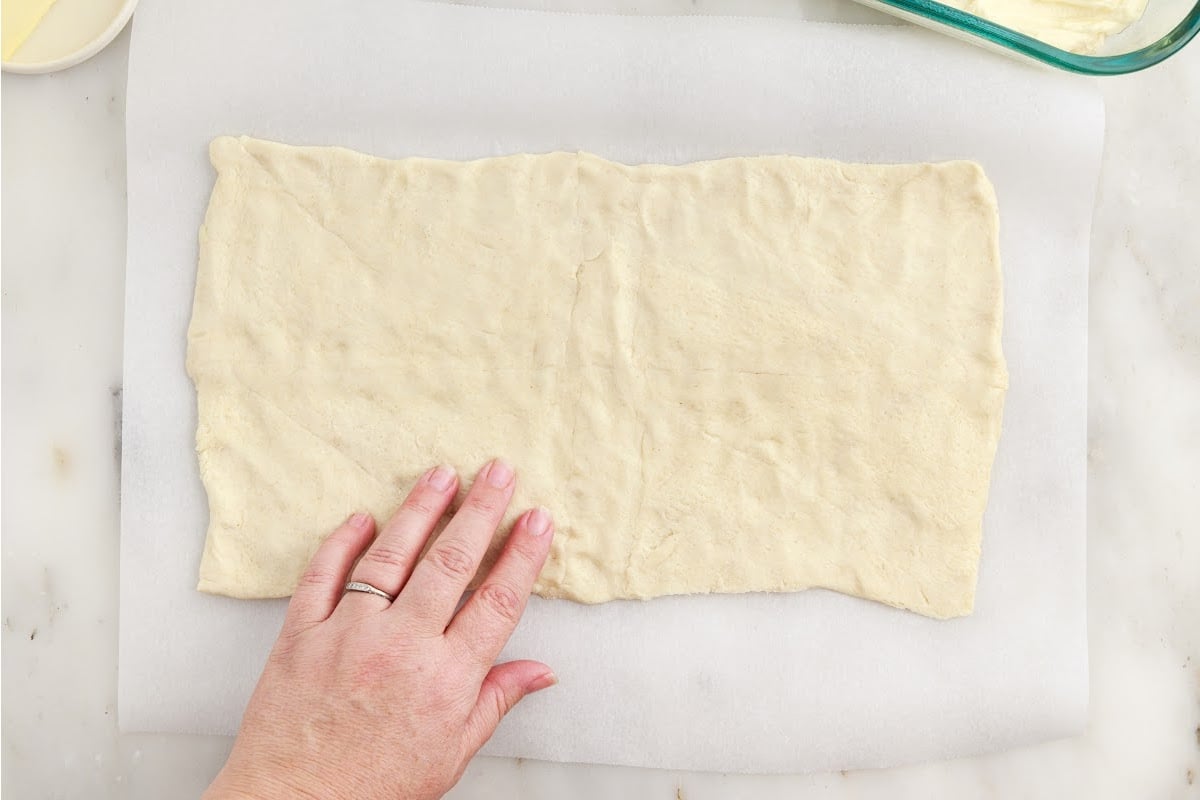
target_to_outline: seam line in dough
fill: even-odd
[[[302,202],[296,194],[289,190],[285,184],[272,172],[261,158],[247,149],[243,143],[239,141],[242,149],[258,168],[271,182],[277,193],[291,200],[298,209],[319,229],[335,240],[339,242],[354,260],[374,273],[381,273],[381,268],[362,257],[352,245],[339,233],[328,226],[315,212]]]
[[[387,485],[362,464],[344,451],[322,436],[316,433],[280,407],[272,400],[260,392],[234,372],[230,372],[231,379],[279,415],[333,452],[340,456],[377,484]]]

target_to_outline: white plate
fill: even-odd
[[[6,72],[33,74],[54,72],[74,66],[97,54],[115,38],[130,20],[138,0],[57,0],[29,37],[10,59],[2,61],[2,69]]]

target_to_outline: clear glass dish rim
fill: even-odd
[[[1173,29],[1157,41],[1145,47],[1125,53],[1113,55],[1082,55],[1060,49],[1023,34],[958,9],[930,0],[877,0],[882,4],[893,7],[937,23],[945,24],[1003,48],[1065,70],[1088,75],[1117,75],[1131,73],[1157,64],[1179,51],[1200,31],[1200,0],[1191,9]]]

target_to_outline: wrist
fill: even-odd
[[[202,796],[200,800],[308,800],[316,797],[310,790],[297,788],[266,775],[248,776],[232,771],[227,764]]]

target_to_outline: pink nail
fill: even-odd
[[[354,527],[358,529],[364,529],[370,524],[371,517],[368,513],[358,512],[352,515],[348,521]]]
[[[537,507],[530,512],[526,522],[526,528],[530,535],[537,537],[544,535],[548,532],[552,523],[552,517],[548,510],[541,507]]]
[[[501,458],[497,458],[492,461],[487,469],[486,480],[492,487],[500,489],[508,487],[512,482],[514,475],[512,467],[505,461]]]
[[[437,467],[428,473],[427,479],[428,483],[436,489],[443,492],[448,491],[451,487],[454,481],[456,473],[452,467],[446,465],[442,465]]]
[[[533,680],[529,685],[529,691],[534,692],[550,687],[558,683],[558,679],[552,671],[548,671],[543,675],[538,678]]]

